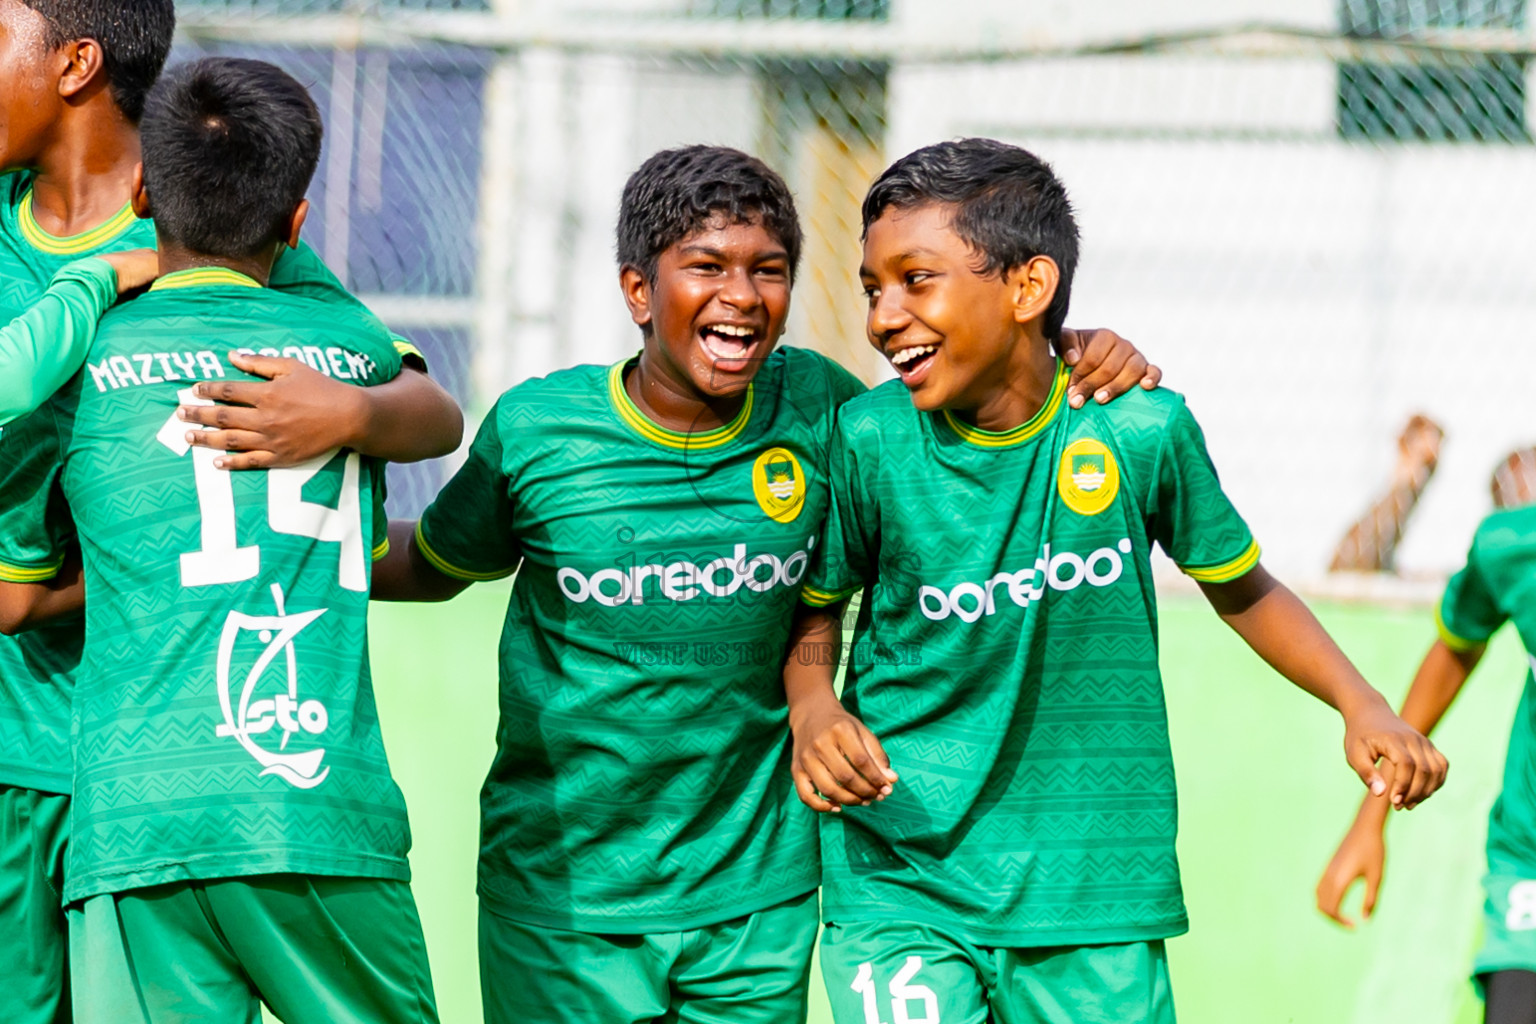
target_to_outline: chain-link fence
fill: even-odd
[[[1390,471],[1399,424],[1422,409],[1448,430],[1440,469],[1397,561],[1411,573],[1453,566],[1487,500],[1487,477],[1501,453],[1536,439],[1523,402],[1536,314],[1536,150],[1529,144],[1525,0],[1244,0],[1143,5],[1114,0],[1033,5],[932,0],[634,0],[455,2],[448,0],[183,0],[184,51],[262,55],[297,71],[319,99],[330,133],[313,194],[312,242],[349,285],[425,349],[438,376],[477,411],[513,382],[573,363],[616,360],[639,344],[618,295],[611,239],[622,183],[656,148],[688,142],[728,143],[761,154],[795,187],[809,239],[788,341],[829,352],[872,381],[884,371],[863,340],[857,212],[863,189],[888,160],[926,142],[972,133],[1028,144],[1054,164],[1076,199],[1086,244],[1069,323],[1113,326],[1162,363],[1204,423],[1227,484],[1281,570],[1318,575],[1338,538]],[[429,464],[396,479],[397,506],[412,512],[434,493],[445,467]]]

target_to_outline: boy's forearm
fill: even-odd
[[[1271,667],[1299,687],[1347,716],[1373,703],[1387,707],[1385,700],[1360,674],[1306,606],[1295,594],[1259,567],[1238,580],[1223,584],[1202,584],[1202,589],[1218,613]]]
[[[0,425],[32,411],[70,379],[84,361],[102,313],[112,305],[116,295],[116,273],[110,265],[96,258],[71,264],[57,274],[47,291],[33,306],[0,331]]]
[[[362,391],[363,400],[352,448],[364,454],[396,462],[408,463],[448,455],[459,447],[463,434],[463,413],[450,394],[426,374],[407,368],[391,381]]]
[[[1427,653],[1416,674],[1404,701],[1400,715],[1406,723],[1427,736],[1438,724],[1457,696],[1484,653],[1483,646],[1464,652],[1453,651],[1441,640],[1437,640]]]
[[[1438,724],[1457,696],[1484,653],[1483,646],[1464,652],[1453,651],[1438,639],[1427,653],[1418,670],[1403,703],[1400,716],[1409,726],[1428,736]],[[1363,800],[1356,820],[1357,826],[1383,828],[1391,808],[1385,796],[1372,796],[1368,794]]]
[[[0,634],[13,635],[80,613],[84,606],[85,590],[83,576],[77,571],[68,580],[43,583],[22,583],[0,582]]]
[[[420,551],[415,542],[416,520],[391,520],[389,526],[390,550],[385,557],[374,564],[370,596],[372,600],[403,602],[439,602],[451,599],[469,586],[468,582],[449,577],[433,568]]]
[[[828,700],[837,701],[834,684],[841,642],[841,620],[834,610],[814,610],[801,605],[792,626],[783,677],[791,724],[819,703]]]

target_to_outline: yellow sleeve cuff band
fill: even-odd
[[[1484,646],[1488,640],[1473,640],[1459,636],[1451,631],[1443,621],[1443,601],[1435,607],[1435,623],[1441,640],[1447,648],[1457,653],[1465,653]]]
[[[1195,568],[1180,566],[1181,570],[1196,581],[1210,583],[1224,583],[1237,579],[1252,570],[1260,561],[1261,550],[1256,541],[1251,541],[1247,549],[1238,557],[1225,563],[1214,566]]]
[[[0,581],[14,583],[37,583],[46,581],[54,578],[62,568],[64,559],[61,557],[58,561],[50,566],[38,568],[14,566],[0,562]]]
[[[418,548],[434,569],[447,576],[457,579],[472,582],[492,581],[510,576],[515,571],[515,567],[487,572],[476,572],[460,568],[449,562],[434,551],[425,539],[422,527],[422,521],[418,521],[415,531],[415,537]]]
[[[801,602],[815,608],[822,608],[830,606],[850,597],[862,588],[855,587],[839,592],[825,592],[809,586],[804,586],[800,596]]]

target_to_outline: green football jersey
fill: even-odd
[[[46,627],[12,638],[0,634],[0,783],[67,794],[70,785],[69,694],[82,643],[82,626],[77,622]],[[152,222],[137,219],[128,205],[94,230],[64,239],[44,233],[32,216],[32,172],[0,173],[0,323],[7,323],[34,307],[58,272],[73,261],[105,252],[156,246]],[[270,283],[273,289],[351,306],[361,315],[368,315],[307,246],[284,251],[274,267]],[[90,330],[80,330],[77,321],[60,321],[47,363],[36,368],[55,388],[79,370],[90,342]],[[20,420],[0,430],[0,494],[29,493],[40,503],[48,500],[17,475],[23,471],[9,463],[4,433],[20,430]],[[44,567],[8,565],[0,556],[0,580],[35,581]],[[297,356],[322,372],[331,372],[316,355],[290,345],[272,344],[265,353]],[[407,343],[395,339],[403,354],[415,354]]]
[[[950,928],[981,946],[1043,946],[1130,942],[1168,937],[1187,928],[1175,851],[1176,795],[1161,681],[1150,547],[1155,541],[1195,579],[1223,582],[1248,572],[1259,560],[1254,539],[1221,490],[1200,431],[1177,393],[1136,391],[1109,405],[1072,410],[1064,400],[1069,370],[1060,364],[1048,400],[1033,419],[1008,433],[985,433],[946,413],[920,413],[900,382],[891,382],[843,406],[831,450],[832,502],[824,544],[805,584],[803,600],[822,607],[867,587],[854,634],[845,692],[850,707],[880,739],[901,779],[886,801],[822,817],[823,915],[829,923],[899,919]]]
[[[488,579],[517,571],[500,644],[500,718],[495,759],[483,791],[479,892],[489,910],[529,924],[609,934],[675,931],[724,922],[812,891],[819,879],[813,816],[796,798],[789,775],[786,708],[780,672],[792,614],[826,509],[826,457],[834,409],[863,387],[832,361],[788,347],[767,358],[737,419],[715,431],[680,435],[647,420],[623,391],[626,365],[577,367],[513,387],[484,421],[465,464],[423,515],[417,534],[422,552],[443,572],[462,579]]]
[[[274,291],[226,269],[200,269],[166,276],[147,294],[105,314],[82,373],[43,407],[0,435],[0,454],[34,483],[31,493],[8,489],[0,499],[0,562],[45,571],[57,564],[74,528],[89,581],[83,660],[73,701],[74,795],[65,899],[175,881],[285,872],[406,879],[409,838],[404,803],[387,767],[369,679],[366,621],[371,560],[386,543],[382,464],[348,452],[333,452],[291,469],[238,473],[214,469],[214,450],[189,447],[177,406],[197,402],[191,384],[208,379],[247,379],[226,362],[230,350],[303,348],[355,385],[375,385],[398,374],[401,360],[387,332],[362,307]]]
[[[1482,522],[1475,533],[1465,566],[1449,580],[1437,614],[1442,639],[1454,651],[1464,651],[1486,643],[1503,624],[1512,621],[1534,667],[1536,662],[1528,653],[1536,649],[1536,505],[1492,513]],[[1536,682],[1529,671],[1509,740],[1502,789],[1489,817],[1488,850],[1521,864],[1536,864],[1536,691]]]

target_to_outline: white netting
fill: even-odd
[[[478,409],[513,382],[569,363],[613,360],[637,346],[616,288],[611,236],[623,179],[656,148],[687,142],[727,143],[759,153],[792,182],[810,235],[790,340],[829,351],[872,380],[882,371],[864,343],[857,281],[857,199],[889,158],[956,134],[986,134],[1026,144],[1054,163],[1077,203],[1086,245],[1069,323],[1116,327],[1159,361],[1202,419],[1228,486],[1267,547],[1267,561],[1292,576],[1320,576],[1340,535],[1387,480],[1401,423],[1421,409],[1447,427],[1441,464],[1398,558],[1405,571],[1437,573],[1455,564],[1487,502],[1487,479],[1501,453],[1536,440],[1523,395],[1533,363],[1527,334],[1536,324],[1536,156],[1527,131],[1525,67],[1533,48],[1521,0],[1199,0],[1153,5],[1097,0],[1022,5],[984,0],[590,0],[586,2],[181,2],[184,50],[266,56],[298,72],[319,98],[330,132],[313,196],[312,243],[395,326],[421,340],[440,378]],[[432,495],[443,468],[426,465],[397,480],[397,498],[408,511]]]

